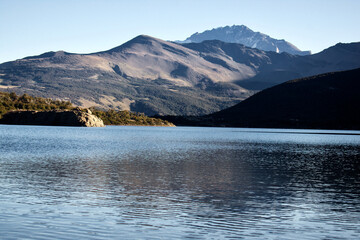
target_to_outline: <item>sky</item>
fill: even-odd
[[[62,50],[74,53],[89,53],[107,50],[120,45],[141,34],[145,34],[165,40],[183,40],[194,33],[228,25],[245,25],[254,31],[258,31],[277,39],[284,39],[293,44],[302,50],[311,50],[314,54],[339,42],[360,42],[360,0],[354,0],[186,0],[179,1],[169,0],[0,0],[0,63],[40,54],[45,52]]]

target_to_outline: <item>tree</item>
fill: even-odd
[[[17,96],[15,92],[11,92],[10,95],[9,95],[11,100],[13,101],[17,100]]]

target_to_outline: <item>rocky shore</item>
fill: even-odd
[[[60,126],[71,126],[94,127],[103,127],[105,126],[102,120],[96,116],[89,110],[74,109],[76,110],[62,110],[40,111],[22,111],[24,110],[16,111],[11,111],[3,115],[2,119],[0,119],[0,124],[28,125],[37,125]]]

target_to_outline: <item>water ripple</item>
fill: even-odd
[[[281,131],[240,129],[202,128],[173,128],[113,127],[99,129],[23,126],[0,126],[0,222],[0,236],[5,239],[168,239],[299,239],[359,239],[360,235],[360,139],[357,132],[342,134],[338,131],[304,132],[285,130]]]

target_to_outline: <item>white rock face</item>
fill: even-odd
[[[105,126],[102,120],[96,116],[92,114],[92,112],[91,111],[87,109],[87,112],[78,111],[74,111],[80,124],[80,125],[88,127],[103,127]]]
[[[15,111],[9,112],[3,116],[0,122],[4,124],[27,125],[37,125],[60,126],[69,126],[92,127],[103,127],[105,126],[102,120],[94,115],[93,116],[90,110],[86,112],[77,109],[75,110],[63,110],[41,111]]]
[[[230,27],[230,26],[216,28],[199,33],[194,34],[188,38],[184,41],[178,41],[178,43],[184,43],[193,42],[197,43],[202,42],[206,40],[219,40],[224,42],[237,43],[242,44],[249,47],[256,48],[266,51],[273,51],[278,53],[285,52],[295,55],[308,55],[312,53],[309,51],[302,51],[292,44],[284,40],[273,39],[269,36],[259,32],[255,32],[243,25],[234,25]]]

